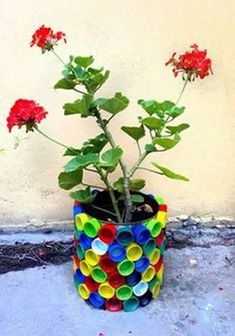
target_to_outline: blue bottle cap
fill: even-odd
[[[144,272],[148,267],[150,263],[149,259],[146,256],[142,256],[140,259],[135,262],[135,270],[138,272]]]
[[[126,251],[124,247],[124,246],[121,245],[117,243],[114,243],[109,246],[108,253],[112,261],[119,262],[125,259],[126,255]]]
[[[132,312],[136,310],[139,306],[139,301],[137,297],[134,296],[129,299],[123,302],[123,307],[124,311],[128,312]]]
[[[92,292],[89,297],[89,301],[91,304],[93,306],[97,308],[101,308],[103,307],[105,303],[105,299],[97,292]]]
[[[77,214],[79,214],[83,212],[82,206],[80,205],[74,205],[73,208],[73,214],[74,218]]]
[[[81,272],[80,269],[77,269],[74,275],[74,276],[78,283],[84,283],[86,278],[85,277]]]
[[[92,195],[95,195],[101,191],[98,189],[94,189],[91,191]]]
[[[140,224],[136,225],[133,230],[134,236],[135,241],[141,245],[143,245],[147,242],[150,237],[150,232],[144,225]]]
[[[126,281],[129,286],[134,286],[138,283],[140,282],[141,278],[141,273],[137,272],[138,271],[133,271],[133,273],[132,273],[128,276],[126,277]]]
[[[91,247],[92,239],[89,237],[83,232],[80,234],[79,241],[80,239],[80,243],[85,250],[90,248]]]
[[[128,246],[134,239],[132,231],[129,227],[121,227],[117,232],[117,237],[116,239],[118,243],[124,246]]]
[[[148,305],[148,304],[152,299],[152,293],[148,290],[145,294],[140,297],[139,298],[140,306],[144,307],[144,306]]]

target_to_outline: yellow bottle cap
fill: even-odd
[[[87,300],[89,298],[90,292],[85,284],[80,284],[78,287],[78,291],[81,297],[85,300]]]
[[[142,254],[143,254],[143,250],[142,249],[140,245],[139,247],[139,245],[135,243],[131,243],[126,249],[126,253],[127,257],[130,261],[135,261],[141,258]]]
[[[115,293],[115,289],[107,282],[103,282],[105,283],[100,284],[98,291],[99,294],[106,299],[109,299],[113,297]]]
[[[159,261],[161,254],[159,249],[155,248],[151,254],[149,256],[150,264],[154,265]]]
[[[150,265],[142,274],[142,279],[147,282],[150,282],[154,277],[156,272],[154,267]]]
[[[80,271],[81,271],[83,275],[88,276],[91,274],[92,268],[88,263],[86,260],[82,260],[80,263]]]
[[[86,249],[85,255],[85,259],[89,265],[93,266],[97,265],[100,259],[100,255],[99,257],[92,249],[88,249],[87,251]]]
[[[87,222],[89,219],[89,215],[88,217],[85,213],[81,213],[77,215],[76,214],[75,220],[76,228],[77,226],[78,230],[81,230],[79,231],[83,230],[83,229],[85,222]]]
[[[167,213],[162,211],[158,211],[156,218],[158,222],[160,222],[163,228],[166,226],[167,217]]]

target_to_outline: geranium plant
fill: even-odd
[[[211,62],[205,50],[201,51],[196,44],[192,45],[188,51],[177,57],[175,53],[165,65],[172,65],[174,75],[182,74],[183,87],[176,102],[167,100],[160,102],[153,100],[146,100],[141,97],[138,101],[139,108],[143,110],[146,116],[137,116],[136,125],[123,125],[120,130],[136,142],[138,149],[139,155],[132,167],[127,167],[123,157],[123,150],[115,140],[109,128],[111,122],[115,116],[128,108],[129,100],[122,92],[115,93],[113,97],[106,98],[97,96],[97,92],[108,79],[111,72],[102,68],[93,67],[94,60],[93,56],[70,56],[68,62],[63,61],[54,50],[59,41],[66,41],[64,32],[58,32],[54,33],[52,29],[42,26],[33,35],[31,45],[39,47],[43,53],[50,52],[54,54],[63,65],[62,78],[55,84],[54,89],[73,90],[76,95],[75,100],[64,104],[63,108],[65,116],[78,115],[82,118],[94,118],[100,131],[94,138],[90,138],[77,148],[63,144],[45,134],[39,127],[39,123],[46,117],[47,113],[45,109],[33,100],[21,99],[17,100],[11,110],[6,122],[10,132],[14,126],[26,126],[26,131],[36,131],[65,149],[64,155],[70,158],[58,178],[60,188],[67,190],[77,188],[69,194],[73,199],[85,204],[90,203],[91,207],[96,196],[92,189],[96,188],[109,191],[110,204],[99,208],[107,220],[111,219],[117,223],[127,223],[133,221],[133,213],[140,211],[152,212],[152,208],[145,204],[143,195],[140,191],[145,185],[145,179],[135,178],[135,173],[139,170],[144,170],[178,180],[188,181],[188,178],[172,171],[155,161],[151,162],[151,167],[143,167],[143,161],[151,154],[155,159],[158,152],[168,151],[176,146],[181,141],[181,133],[190,126],[186,123],[177,124],[177,118],[184,113],[185,107],[179,105],[180,99],[188,83],[193,81],[197,78],[202,79],[212,73]],[[101,181],[99,187],[84,182],[84,176],[87,172],[97,174]],[[119,166],[121,170],[121,176],[114,182],[112,175]]]

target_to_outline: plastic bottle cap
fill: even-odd
[[[75,220],[76,228],[77,226],[78,230],[83,230],[85,222],[86,222],[90,219],[89,218],[85,213],[81,213],[77,215],[76,214]]]
[[[79,230],[78,229],[76,225],[74,225],[74,236],[78,241],[80,239],[81,231]]]
[[[89,298],[90,292],[86,286],[85,284],[80,284],[78,287],[78,291],[81,297],[85,300],[87,300]]]
[[[98,289],[100,284],[94,281],[91,276],[87,276],[89,277],[86,277],[85,282],[86,287],[88,288],[90,292],[98,291]]]
[[[103,255],[107,252],[108,248],[108,244],[107,244],[100,240],[100,238],[97,238],[93,240],[91,245],[94,252],[99,255]]]
[[[159,271],[156,272],[156,274],[159,280],[162,281],[164,270],[164,264],[162,264],[159,270]]]
[[[142,280],[139,283],[132,288],[135,295],[138,296],[138,297],[143,295],[147,292],[148,288],[148,283]]]
[[[80,245],[82,244],[78,244],[76,248],[76,252],[78,257],[80,260],[84,258],[84,250],[82,246]]]
[[[114,225],[108,224],[104,224],[100,229],[98,233],[99,238],[104,242],[109,244],[113,242],[115,238],[116,234],[116,227]]]
[[[124,283],[125,285],[125,278],[118,273],[116,272],[115,272],[111,274],[110,275],[108,279],[109,282],[112,287],[117,288],[123,285]]]
[[[151,281],[153,278],[155,274],[155,272],[156,272],[154,267],[150,265],[142,274],[142,279],[147,282]]]
[[[154,237],[159,236],[157,235],[161,232],[162,226],[161,222],[160,222],[156,220],[158,219],[154,218],[150,220],[149,220],[146,225],[147,229],[149,229],[151,233],[151,236]]]
[[[91,304],[93,306],[97,308],[102,308],[105,303],[105,299],[104,298],[100,296],[98,292],[94,292],[90,294],[89,301]]]
[[[101,225],[99,221],[93,218],[88,220],[84,223],[84,230],[87,235],[91,238],[92,238],[96,237],[100,227],[101,227]]]
[[[105,306],[107,310],[113,312],[120,311],[122,308],[122,302],[115,297],[114,297],[110,299],[105,302]]]
[[[149,255],[150,264],[154,265],[159,261],[161,254],[160,255],[160,250],[156,248],[157,249],[154,249],[152,253]]]
[[[165,235],[165,233],[163,229],[160,233],[155,239],[157,245],[160,249],[161,244],[162,245]]]
[[[76,279],[78,282],[79,283],[84,283],[85,279],[85,277],[81,271],[80,269],[77,269],[74,275]]]
[[[150,301],[151,301],[153,296],[151,292],[151,291],[148,290],[143,296],[139,297],[140,306],[144,307],[144,306],[148,305]]]
[[[81,259],[80,265],[80,269],[83,275],[87,276],[91,274],[92,267],[86,262],[88,261],[82,260]]]
[[[128,276],[126,277],[126,281],[129,286],[133,286],[137,284],[141,279],[141,273],[137,272],[138,271],[133,271],[133,273],[132,273]]]
[[[90,249],[86,251],[85,254],[85,259],[89,265],[93,266],[97,265],[100,259],[99,255],[98,255],[91,249]]]
[[[79,239],[80,241],[81,246],[82,244],[83,249],[90,249],[91,247],[91,245],[92,239],[89,237],[83,232],[80,235]]]
[[[77,252],[73,253],[73,259],[74,265],[77,269],[78,268],[80,264],[80,260],[77,255],[76,253]]]
[[[132,295],[132,291],[131,287],[127,286],[128,285],[124,285],[116,289],[116,294],[117,298],[123,301],[128,300]]]
[[[134,232],[134,237],[135,241],[141,245],[144,245],[150,237],[150,232],[144,225],[140,224],[138,224],[135,228],[134,226],[133,234]]]
[[[127,247],[126,252],[127,258],[131,261],[135,261],[141,258],[142,254],[143,254],[143,250],[142,249],[139,245],[135,243],[132,243]]]
[[[115,289],[107,282],[103,282],[105,283],[100,284],[98,291],[101,296],[107,299],[109,299],[113,297],[115,293]]]
[[[153,251],[156,247],[156,243],[154,239],[152,238],[150,238],[145,244],[143,248],[145,253],[145,254],[149,256]]]
[[[121,275],[126,276],[130,275],[134,270],[135,266],[133,262],[127,259],[125,259],[119,263],[117,267],[118,270]]]
[[[163,198],[160,196],[156,196],[155,198],[156,202],[160,205],[165,203]]]
[[[151,291],[154,299],[158,296],[160,289],[160,285],[158,282],[153,288]]]
[[[128,246],[134,239],[131,229],[127,227],[123,227],[119,229],[118,230],[116,239],[118,243],[124,246]]]
[[[128,312],[132,312],[136,310],[139,306],[139,299],[136,297],[134,296],[132,297],[126,301],[123,302],[123,307],[124,311]]]
[[[157,273],[160,269],[163,263],[163,259],[164,258],[160,257],[158,262],[154,265],[155,270]]]
[[[75,219],[75,216],[83,212],[82,206],[80,205],[74,205],[73,210],[73,214]]]
[[[125,259],[126,255],[126,251],[125,249],[122,245],[115,243],[114,243],[109,246],[108,253],[110,257],[111,260],[116,262],[120,262],[121,260]]]
[[[158,211],[156,218],[157,222],[160,222],[162,227],[164,228],[166,225],[167,217],[167,213],[162,211]]]
[[[163,242],[160,248],[160,251],[162,255],[163,255],[167,247],[167,242],[166,238],[164,238]]]
[[[99,283],[102,283],[106,281],[107,277],[107,275],[100,267],[96,266],[97,267],[94,267],[91,273],[93,279]]]
[[[167,212],[167,205],[166,204],[162,204],[159,206],[159,210],[162,211]]]
[[[152,278],[152,279],[148,284],[149,289],[152,290],[157,283],[158,281],[159,283],[159,281],[156,275]]]
[[[146,256],[142,256],[140,259],[135,262],[135,270],[138,272],[144,272],[148,267],[150,263],[148,258]]]
[[[113,273],[116,268],[116,263],[112,261],[108,255],[107,254],[103,256],[100,259],[100,260],[99,264],[103,271],[107,273]]]

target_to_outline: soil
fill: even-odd
[[[83,208],[86,213],[95,218],[104,221],[116,221],[115,211],[114,211],[110,197],[109,192],[107,190],[97,193],[95,198],[92,203],[87,204],[83,204]],[[159,206],[155,199],[147,195],[140,192],[131,192],[131,194],[139,195],[143,197],[143,202],[136,204],[134,210],[131,214],[131,218],[130,223],[139,222],[146,220],[154,216],[158,212]],[[121,195],[118,191],[114,191],[115,196],[119,210],[123,218],[125,209],[124,200],[121,199]]]

